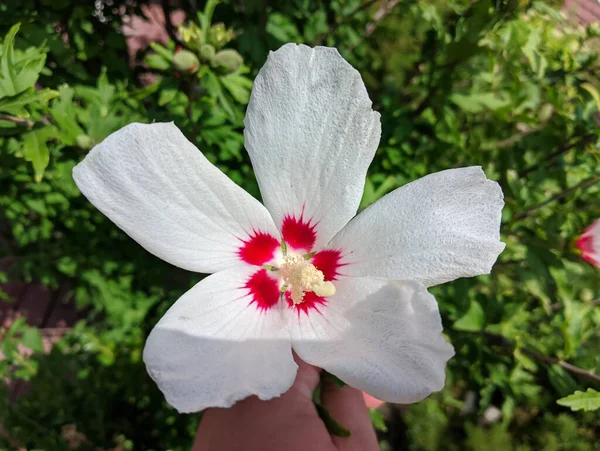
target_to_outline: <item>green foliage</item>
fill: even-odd
[[[564,406],[571,408],[571,410],[576,411],[582,410],[587,411],[597,410],[600,409],[600,392],[599,392],[589,387],[585,392],[580,391],[576,391],[572,394],[557,401],[558,404]]]
[[[446,390],[409,408],[400,419],[386,416],[387,432],[381,431],[388,448],[439,449],[593,450],[599,425],[597,412],[571,412],[564,408],[592,407],[599,385],[600,272],[579,256],[574,242],[588,224],[600,216],[600,155],[598,149],[600,98],[597,27],[575,27],[545,3],[508,0],[401,1],[389,11],[378,0],[198,2],[201,10],[186,6],[187,21],[170,31],[169,42],[153,42],[137,56],[138,67],[129,68],[122,16],[143,13],[123,0],[97,11],[91,2],[11,0],[0,3],[0,252],[16,262],[0,280],[39,280],[52,289],[66,283],[86,317],[45,356],[36,329],[17,320],[3,335],[0,376],[32,380],[32,390],[17,402],[0,401],[0,423],[23,448],[66,449],[65,427],[86,437],[80,449],[189,449],[198,417],[175,414],[146,374],[141,357],[145,337],[164,311],[201,276],[171,267],[148,254],[88,203],[72,181],[71,170],[95,144],[130,122],[172,121],[226,174],[256,197],[260,196],[242,140],[243,117],[254,77],[270,51],[289,41],[334,46],[360,71],[382,120],[383,137],[367,179],[361,209],[395,188],[426,174],[453,167],[479,165],[503,187],[506,202],[501,235],[507,247],[490,275],[458,281],[431,289],[439,301],[446,333],[457,351],[448,368]],[[373,419],[383,430],[380,416]]]

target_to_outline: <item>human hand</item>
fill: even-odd
[[[240,401],[230,408],[214,408],[205,410],[192,451],[274,450],[297,451],[379,451],[378,443],[363,396],[362,392],[348,386],[341,388],[330,382],[325,382],[321,394],[322,406],[328,410],[332,417],[351,432],[351,437],[337,437],[330,434],[318,414],[311,395],[319,383],[321,370],[296,359],[299,366],[297,377],[292,387],[280,397],[267,401],[262,401],[254,396]]]

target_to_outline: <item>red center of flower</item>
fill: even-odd
[[[268,311],[282,299],[281,287],[288,281],[286,270],[277,267],[276,251],[280,243],[278,239],[267,233],[254,231],[247,239],[243,240],[238,252],[240,259],[248,264],[260,267],[249,278],[242,287],[249,291],[250,303],[263,312]],[[312,224],[312,220],[305,220],[302,215],[298,216],[286,215],[282,224],[282,235],[288,252],[298,251],[305,252],[306,263],[310,264],[323,273],[322,281],[329,282],[337,280],[340,267],[344,266],[341,262],[341,251],[330,249],[320,251],[311,256],[309,255],[316,241],[316,224]],[[301,301],[293,302],[289,287],[284,297],[289,308],[295,308],[299,315],[314,310],[318,312],[320,307],[325,306],[328,298],[316,294],[312,290],[305,291]]]

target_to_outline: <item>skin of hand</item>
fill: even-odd
[[[342,388],[328,381],[322,388],[322,404],[330,413],[332,417],[351,432],[351,437],[337,437],[330,434],[319,417],[312,399],[312,394],[319,382],[321,370],[296,359],[299,369],[293,386],[281,396],[268,401],[262,401],[254,396],[245,399],[226,409],[220,408],[206,409],[199,427],[194,445],[193,451],[233,451],[237,450],[252,451],[265,450],[306,451],[379,451],[378,443],[363,396],[362,392],[346,385]]]

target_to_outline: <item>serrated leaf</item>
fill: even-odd
[[[485,110],[496,110],[510,104],[510,101],[502,98],[495,94],[496,93],[475,93],[467,95],[455,93],[450,96],[450,100],[462,109],[463,111],[473,113],[481,112]]]
[[[472,301],[470,306],[468,310],[465,315],[460,318],[455,322],[453,326],[455,330],[469,331],[474,332],[482,330],[485,323],[485,314],[480,304],[476,301]]]
[[[85,131],[81,127],[77,121],[75,109],[73,101],[74,90],[64,84],[63,86],[59,87],[59,98],[53,102],[51,109],[52,116],[60,131],[60,136],[63,143],[70,146],[75,145],[79,136],[85,135]]]
[[[50,89],[44,89],[36,92],[31,89],[14,96],[0,98],[0,111],[19,117],[26,118],[30,116],[29,112],[25,109],[25,106],[29,106],[37,103],[45,105],[48,101],[58,96],[58,92]]]
[[[557,404],[571,408],[572,411],[580,411],[578,410],[591,411],[600,409],[600,392],[599,392],[589,387],[585,392],[580,391],[576,391],[572,394],[561,399],[557,400]]]
[[[20,27],[20,23],[16,23],[8,32],[4,39],[2,49],[2,57],[0,61],[0,96],[10,96],[15,95],[18,93],[16,89],[16,75],[12,63],[14,43],[14,39]]]
[[[10,96],[14,96],[34,86],[38,79],[41,71],[44,67],[46,56],[41,50],[34,48],[25,52],[24,57],[19,58],[15,58],[14,53],[14,39],[21,25],[16,23],[9,31],[5,37],[2,47],[2,56],[0,60],[0,98]]]
[[[252,83],[250,80],[243,76],[233,74],[227,76],[221,77],[221,81],[223,85],[228,91],[236,101],[244,105],[248,103],[250,96],[250,91],[252,87]]]

